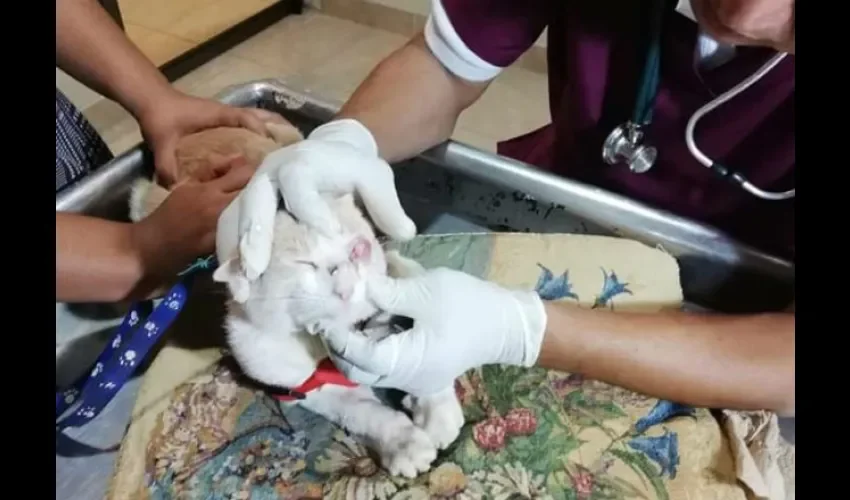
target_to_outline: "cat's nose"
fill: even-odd
[[[336,294],[341,300],[346,302],[351,298],[353,291],[352,289],[336,289]]]

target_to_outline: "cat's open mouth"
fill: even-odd
[[[362,332],[367,329],[368,325],[377,318],[379,313],[372,314],[373,315],[355,323],[354,328],[357,332]]]

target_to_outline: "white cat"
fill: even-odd
[[[231,293],[226,328],[232,354],[247,375],[263,384],[283,388],[295,388],[304,383],[327,356],[327,350],[315,332],[318,327],[361,328],[364,335],[380,337],[391,334],[388,320],[365,297],[365,277],[371,273],[386,274],[405,277],[423,271],[420,265],[393,252],[384,253],[371,227],[355,204],[351,195],[329,201],[341,224],[340,232],[332,235],[322,234],[298,223],[286,211],[275,211],[269,262],[258,276],[247,277],[238,251],[222,261],[212,278],[227,285]],[[370,388],[325,385],[292,404],[300,404],[363,438],[378,454],[384,467],[392,474],[413,477],[429,469],[439,450],[447,447],[456,439],[464,422],[461,408],[452,386],[428,398],[405,397],[403,404],[414,417],[384,405]],[[149,181],[140,181],[131,200],[131,213],[141,218],[156,207],[151,198],[163,199],[162,188],[154,188]],[[271,180],[259,174],[241,196],[249,195],[252,189],[271,190]]]

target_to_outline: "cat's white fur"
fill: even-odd
[[[298,223],[284,211],[275,212],[271,246],[271,258],[259,277],[247,279],[241,265],[238,253],[223,261],[214,274],[214,280],[226,283],[237,300],[230,300],[226,328],[230,347],[233,355],[248,376],[267,385],[289,388],[298,387],[312,375],[320,361],[327,357],[327,350],[318,336],[312,334],[318,326],[347,328],[376,315],[377,311],[365,296],[365,276],[370,273],[389,273],[396,276],[408,276],[423,272],[420,265],[393,252],[384,253],[371,228],[349,195],[329,201],[342,226],[340,234],[320,234]],[[439,450],[447,447],[456,439],[464,422],[461,408],[452,386],[428,398],[406,397],[403,403],[413,418],[382,403],[369,387],[326,386],[307,394],[306,398],[296,402],[366,439],[391,474],[412,477],[429,469]],[[142,187],[137,187],[130,213],[142,217]],[[371,337],[390,334],[388,327],[367,329]]]

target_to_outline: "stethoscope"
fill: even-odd
[[[650,28],[651,38],[631,120],[615,128],[604,141],[602,159],[611,166],[620,163],[626,164],[633,173],[643,174],[652,168],[657,158],[657,149],[644,143],[644,130],[651,124],[653,107],[657,91],[660,72],[660,40],[665,1],[656,1]],[[795,189],[782,192],[765,191],[752,184],[741,174],[715,161],[703,153],[696,144],[694,136],[695,127],[699,120],[715,109],[738,95],[755,83],[782,61],[787,54],[779,53],[766,62],[759,70],[729,90],[718,96],[697,110],[688,121],[685,132],[685,139],[688,150],[697,161],[720,176],[730,180],[755,196],[767,200],[783,200],[795,197]]]

